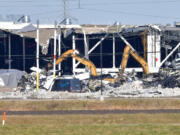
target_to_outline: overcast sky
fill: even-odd
[[[166,24],[168,23],[173,24],[175,21],[180,22],[180,0],[80,0],[80,5],[78,0],[67,0],[67,16],[73,19],[73,23],[80,24],[112,24],[115,22],[119,22],[122,24],[136,24],[140,25],[149,24]],[[53,24],[55,20],[59,22],[63,19],[64,14],[63,9],[63,4],[62,0],[0,0],[0,18],[1,20],[7,16],[12,14],[17,15],[25,14],[30,15],[32,21],[34,24],[38,18],[41,23],[49,23]]]

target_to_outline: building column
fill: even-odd
[[[59,28],[59,35],[58,35],[58,57],[60,57],[61,56],[61,28]],[[61,63],[59,63],[58,68],[59,70],[61,70]],[[60,72],[59,72],[60,73]],[[60,74],[59,75],[60,75]]]
[[[115,37],[113,33],[113,68],[115,68]]]
[[[86,37],[86,42],[85,40],[86,43],[84,47],[85,47],[85,58],[89,60],[89,53],[88,55],[89,47],[89,39],[90,38]],[[88,73],[89,68],[88,70],[88,67],[85,67],[85,69]]]
[[[26,53],[25,55],[25,37],[21,37],[23,38],[23,70],[24,72],[26,68],[25,57]]]
[[[57,24],[55,20],[54,29],[54,47],[53,60],[54,61],[53,64],[53,76],[55,79],[56,75],[56,52],[57,54],[56,49],[56,45],[57,47],[56,41],[57,31],[56,26]]]
[[[8,54],[8,61],[9,69],[11,69],[11,34],[9,34],[8,39],[8,51],[9,49]]]
[[[36,36],[36,64],[37,68],[36,75],[36,89],[38,92],[39,88],[39,50],[40,42],[39,44],[40,40],[39,42],[40,38],[39,27],[39,19],[37,22]]]
[[[72,38],[72,46],[73,50],[76,50],[75,35],[73,35]],[[73,71],[72,71],[75,76],[75,70],[76,66],[75,68],[76,62],[76,61],[73,57],[72,60],[73,58],[73,64],[72,62],[73,66],[73,70],[72,68]]]

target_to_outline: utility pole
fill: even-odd
[[[40,47],[39,40],[39,20],[37,20],[37,24],[36,37],[36,64],[37,68],[36,75],[36,89],[38,92],[39,88],[39,45]]]
[[[63,12],[62,10],[63,14],[63,21],[64,21],[68,24],[72,22],[71,21],[70,18],[76,21],[77,21],[77,19],[71,16],[69,10],[69,6],[70,2],[69,1],[71,0],[62,0],[62,8]],[[81,7],[80,0],[76,1],[78,2],[78,5],[77,5],[80,10]],[[67,21],[68,22],[66,22],[66,21]]]
[[[80,10],[81,7],[80,0],[78,2],[78,7]]]
[[[8,41],[9,39],[8,44],[8,50],[9,48],[8,57],[8,61],[9,69],[11,69],[11,34],[9,32]]]
[[[101,42],[100,49],[100,59],[101,73],[101,92],[100,101],[104,101],[103,92],[103,87],[102,78],[102,74],[103,60],[103,54],[102,50],[103,52],[102,48],[102,44]]]
[[[57,23],[55,20],[54,27],[54,53],[53,60],[54,58],[53,67],[53,78],[57,77],[56,76],[56,57],[57,51],[56,50],[57,46],[56,48],[57,44],[56,41],[57,43],[56,39],[57,41]]]
[[[63,19],[66,19],[68,15],[67,10],[68,2],[67,4],[68,0],[62,0],[63,4]]]

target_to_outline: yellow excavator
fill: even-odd
[[[136,61],[140,63],[142,67],[145,74],[148,75],[149,74],[149,70],[147,62],[135,52],[133,51],[129,45],[126,45],[125,49],[124,47],[123,58],[121,64],[121,71],[124,72],[125,68],[126,68],[129,56],[130,53]]]
[[[72,57],[84,65],[88,67],[88,69],[90,69],[92,76],[96,77],[97,75],[98,77],[98,74],[96,70],[96,66],[89,60],[81,57],[78,55],[80,53],[76,50],[71,49],[67,51],[62,54],[56,61],[56,65],[57,65],[67,58],[68,57]],[[48,68],[49,70],[52,66],[52,64],[48,64]]]
[[[96,67],[90,60],[83,58],[79,56],[79,52],[77,50],[71,49],[69,50],[68,50],[61,55],[56,61],[56,65],[57,65],[67,58],[68,57],[72,57],[84,65],[88,67],[89,70],[90,68],[91,74],[93,77],[97,77],[98,75],[97,70],[96,72]],[[127,45],[124,50],[123,57],[121,64],[121,76],[124,71],[127,65],[128,60],[129,56],[130,53],[135,59],[137,61],[140,63],[143,69],[145,74],[148,75],[149,73],[149,71],[148,66],[146,61],[136,53],[133,51],[129,45]],[[117,80],[113,78],[105,78],[102,80],[105,80],[113,83]],[[48,64],[48,69],[52,68],[52,64]],[[119,73],[120,75],[120,72]]]
[[[89,68],[91,72],[92,76],[96,77],[97,75],[98,77],[98,74],[96,70],[96,66],[89,60],[78,56],[73,54],[71,56],[81,63]]]
[[[140,57],[133,47],[131,45],[122,35],[118,33],[119,37],[123,40],[126,45],[125,50],[124,48],[123,58],[121,64],[121,68],[119,73],[119,75],[121,71],[123,73],[125,68],[126,68],[129,55],[130,53],[133,56],[136,61],[140,63],[143,69],[145,74],[147,75],[149,74],[149,70],[148,65],[146,61],[147,56],[146,52],[147,54],[147,39],[146,37],[147,31],[144,31],[144,32],[140,34],[142,38],[142,40],[144,47],[144,58]]]
[[[123,58],[121,64],[121,68],[119,69],[118,76],[117,78],[107,78],[103,79],[113,83],[117,82],[121,82],[125,81],[123,75],[125,68],[126,68],[129,56],[130,53],[136,61],[141,64],[142,67],[144,72],[146,75],[150,74],[147,62],[140,56],[134,51],[131,49],[130,45],[126,45],[125,49],[124,47]]]
[[[97,74],[96,66],[89,60],[79,56],[79,52],[75,50],[71,49],[72,50],[69,50],[63,53],[56,61],[56,65],[57,65],[67,58],[67,57],[71,57],[78,61],[82,64],[88,67],[88,68],[91,72],[91,75],[94,77],[96,77],[92,79],[90,79],[89,84],[89,88],[93,91],[97,89],[97,87],[98,87],[102,84],[97,82],[100,82],[95,80],[97,79],[95,79],[97,76],[98,78],[98,72]],[[110,78],[104,78],[102,79],[110,82],[112,82],[112,79]],[[48,69],[52,68],[52,64],[48,64]],[[113,81],[114,83],[114,80]]]

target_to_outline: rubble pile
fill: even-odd
[[[162,88],[159,84],[157,87],[153,87],[145,88],[144,87],[143,81],[139,80],[140,81],[135,81],[127,83],[125,83],[120,87],[113,88],[108,86],[104,92],[104,95],[110,97],[165,97],[180,96],[180,89],[178,88]]]
[[[35,88],[34,85],[34,77],[30,75],[29,76],[26,72],[26,74],[22,76],[22,77],[18,83],[18,88],[17,89],[21,91],[21,92],[27,90],[34,89]]]
[[[149,87],[156,87],[160,85],[163,88],[173,88],[180,87],[180,70],[173,70],[167,69],[165,70],[161,70],[158,75],[155,76],[151,78],[145,79],[144,80],[144,87],[148,88]]]
[[[49,77],[52,81],[53,76],[46,76],[42,74],[40,76],[40,88],[37,92],[36,87],[36,72],[33,72],[29,74],[25,73],[22,77],[18,84],[18,88],[16,89],[12,92],[0,92],[0,99],[14,98],[17,99],[84,99],[99,98],[101,95],[101,89],[103,92],[102,91],[104,97],[127,97],[131,98],[138,97],[165,97],[180,96],[180,71],[176,70],[171,70],[167,69],[169,70],[162,70],[157,74],[146,78],[140,77],[134,72],[128,73],[124,73],[122,77],[119,80],[118,76],[117,79],[115,83],[113,83],[106,81],[98,79],[90,79],[82,80],[82,89],[81,93],[77,92],[74,93],[62,91],[61,92],[53,91],[49,91],[46,86],[45,88],[45,83],[49,82],[51,81],[47,78]],[[120,80],[122,82],[117,82]]]
[[[17,89],[22,92],[26,91],[30,91],[36,89],[36,85],[37,73],[35,72],[33,72],[29,74],[27,73],[24,74],[19,81]],[[44,75],[45,74],[40,74],[39,77],[39,88],[42,89],[46,89],[45,86],[46,81],[48,80],[48,76]],[[51,77],[50,75],[49,77]]]
[[[171,70],[167,69],[169,70],[163,70],[158,73],[158,74],[145,78],[138,78],[134,76],[135,79],[131,79],[131,81],[126,81],[125,83],[118,87],[111,87],[114,85],[106,85],[104,93],[104,95],[111,97],[163,97],[180,96],[180,71],[176,70]]]

